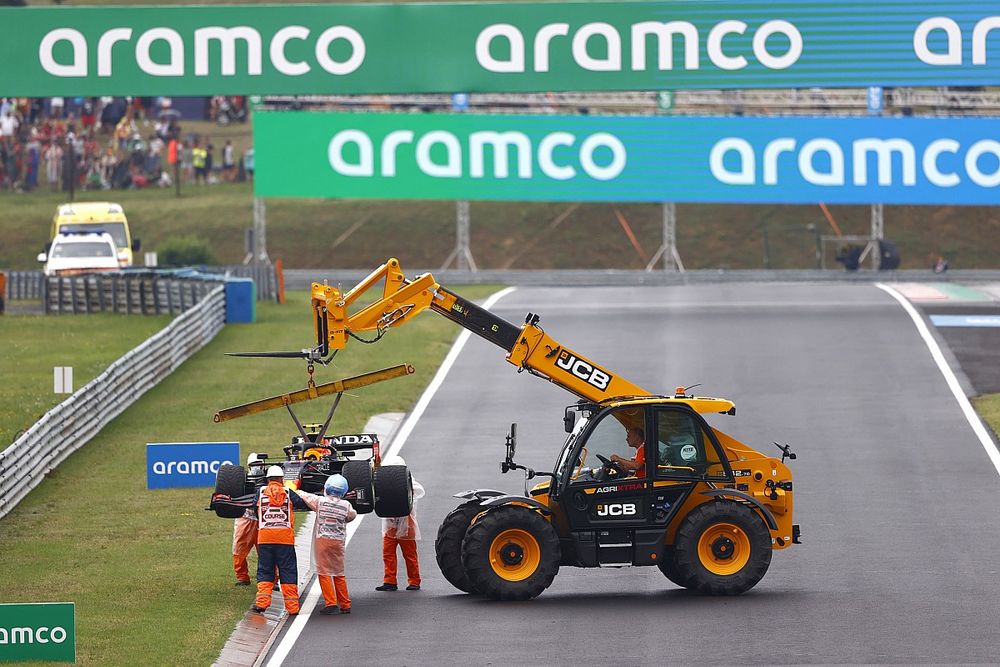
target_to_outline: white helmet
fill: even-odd
[[[397,455],[393,455],[388,457],[382,461],[382,465],[394,465],[405,466],[406,464],[404,460],[401,456]]]
[[[252,453],[248,455],[246,462],[246,466],[249,467],[256,465],[262,465],[263,461],[257,453]]]
[[[280,466],[276,465],[272,465],[267,469],[266,476],[268,479],[277,477],[278,478],[284,478],[284,471]]]

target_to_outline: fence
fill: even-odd
[[[256,287],[256,301],[275,301],[283,304],[283,285],[280,264],[276,262],[275,264],[256,264],[201,267],[205,272],[253,279]]]
[[[224,326],[225,306],[224,288],[217,284],[199,304],[178,317],[168,326],[116,361],[97,377],[46,414],[27,431],[0,453],[0,496],[5,500],[0,506],[0,519],[8,513],[55,468],[71,454],[83,446],[108,423],[210,341]]]
[[[195,272],[151,271],[125,271],[110,273],[94,273],[71,276],[50,276],[44,280],[43,307],[45,314],[109,312],[146,315],[163,314],[177,315],[186,311],[198,303],[222,282],[222,276],[205,275]]]

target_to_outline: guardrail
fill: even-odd
[[[149,315],[166,314],[176,315],[184,312],[198,303],[216,287],[222,283],[222,277],[217,275],[203,275],[193,271],[178,271],[129,270],[110,273],[91,273],[72,276],[51,276],[44,279],[43,309],[46,314],[74,314],[100,312]]]
[[[0,454],[0,496],[4,501],[0,506],[0,519],[8,513],[55,468],[71,454],[83,446],[107,424],[215,337],[224,325],[225,315],[224,287],[218,284],[197,305],[175,319],[172,323],[113,363],[97,377],[47,413]]]

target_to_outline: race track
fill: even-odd
[[[906,312],[889,295],[870,285],[729,285],[655,288],[520,289],[501,300],[494,310],[517,324],[528,310],[542,314],[541,325],[557,340],[652,391],[670,393],[677,385],[701,384],[696,393],[734,399],[739,415],[711,417],[711,423],[771,455],[774,440],[793,445],[796,519],[802,526],[804,544],[775,553],[768,575],[753,590],[737,598],[703,598],[674,587],[655,567],[612,570],[564,568],[540,598],[522,603],[497,603],[459,593],[442,578],[434,560],[433,539],[440,521],[458,502],[450,494],[477,486],[519,492],[521,473],[498,474],[509,422],[518,421],[519,463],[550,470],[564,438],[561,415],[572,396],[505,363],[501,349],[471,338],[400,452],[429,493],[420,503],[422,592],[375,593],[382,576],[379,518],[366,516],[348,547],[348,580],[354,603],[351,616],[311,617],[283,664],[464,665],[698,663],[996,663],[995,620],[1000,614],[1000,531],[996,531],[1000,479]]]

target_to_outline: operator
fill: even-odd
[[[257,585],[257,595],[251,610],[260,614],[269,607],[275,583],[275,568],[277,570],[286,611],[291,615],[297,614],[299,610],[297,579],[297,563],[294,545],[294,509],[309,509],[303,501],[285,490],[283,468],[273,464],[266,472],[267,486],[260,490],[256,507],[259,526],[257,540],[258,556]]]
[[[319,613],[326,615],[337,613],[339,604],[339,614],[350,614],[351,603],[346,582],[344,562],[346,535],[346,524],[357,517],[357,511],[343,498],[349,487],[346,478],[339,474],[334,474],[326,479],[323,496],[300,491],[291,491],[291,495],[300,497],[316,514],[313,533],[313,561],[326,606]]]
[[[375,588],[376,591],[397,591],[397,546],[403,555],[408,583],[406,590],[411,591],[420,590],[421,580],[419,570],[416,541],[420,541],[420,532],[416,517],[416,501],[425,495],[425,490],[417,480],[413,478],[413,507],[408,517],[382,518],[384,574],[384,584]],[[383,465],[406,465],[402,457],[392,456],[383,461]]]
[[[247,558],[249,554],[257,545],[258,522],[256,508],[251,507],[246,510],[243,515],[234,521],[233,544],[232,548],[233,562],[236,578],[236,586],[250,586],[250,579]],[[263,462],[256,453],[251,453],[247,459],[247,467],[248,471],[254,467],[261,466]]]
[[[640,428],[634,427],[626,429],[626,442],[629,447],[637,449],[635,455],[632,459],[627,459],[616,454],[614,454],[609,458],[619,465],[625,471],[626,475],[633,475],[638,478],[645,478],[644,430]]]

